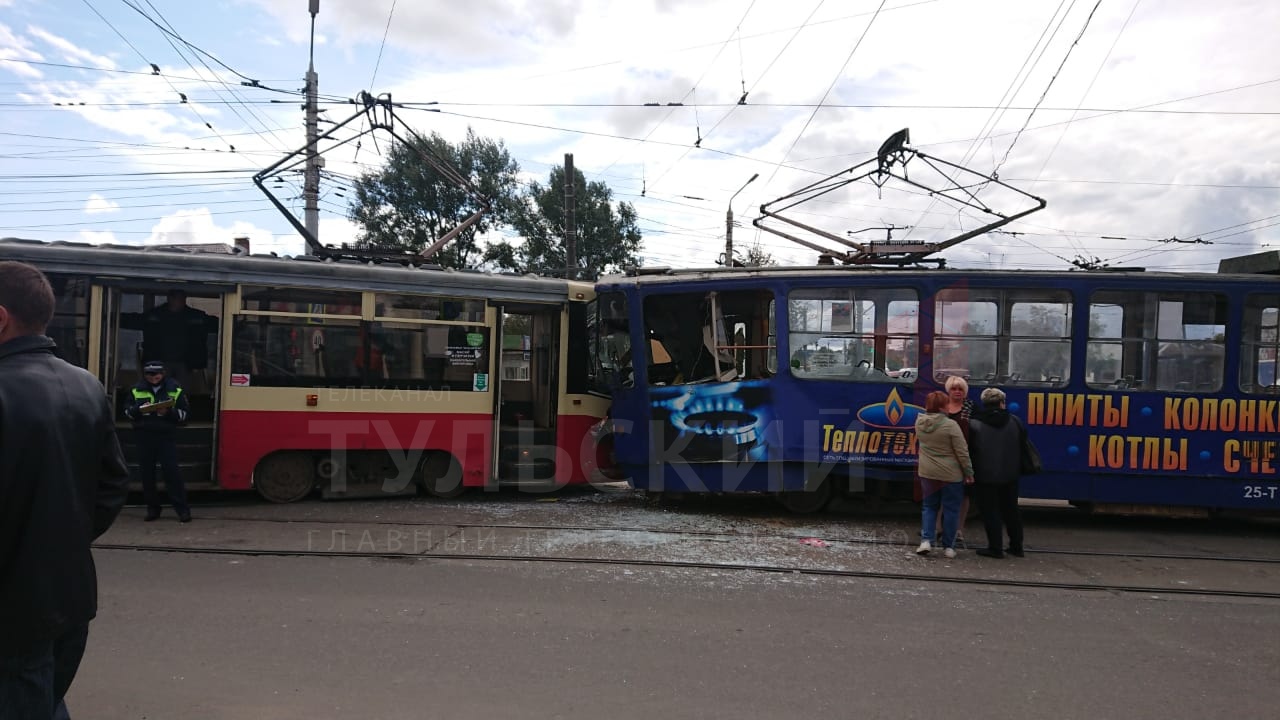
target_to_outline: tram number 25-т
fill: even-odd
[[[1244,488],[1244,499],[1257,499],[1261,500],[1265,499],[1274,500],[1280,492],[1280,487],[1276,486],[1246,485]]]

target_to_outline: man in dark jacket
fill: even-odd
[[[191,518],[185,487],[178,462],[175,436],[177,426],[185,422],[189,413],[189,403],[180,385],[174,379],[166,377],[166,366],[158,361],[149,361],[143,365],[143,379],[132,388],[132,401],[125,411],[134,424],[142,485],[148,509],[145,520],[149,522],[158,519],[161,513],[161,505],[156,484],[155,471],[156,463],[160,464],[167,494],[181,522],[190,522]]]
[[[988,548],[976,550],[979,555],[995,558],[1004,558],[1003,537],[1006,528],[1009,536],[1008,552],[1018,557],[1023,557],[1023,528],[1018,507],[1021,450],[1026,436],[1026,431],[1020,420],[1010,414],[1005,407],[1006,397],[1004,392],[996,388],[986,388],[981,395],[981,408],[970,418],[970,451],[975,473],[975,493],[982,515],[987,537]]]
[[[143,331],[143,353],[145,357],[165,363],[170,377],[186,382],[189,371],[196,370],[202,371],[208,367],[208,335],[218,331],[218,319],[196,308],[188,306],[186,292],[175,289],[168,291],[165,305],[160,305],[145,313],[122,313],[121,318],[121,327]]]
[[[0,717],[17,719],[66,717],[62,700],[74,677],[84,651],[89,623],[97,610],[97,583],[90,543],[110,526],[126,499],[128,472],[115,432],[112,410],[102,387],[89,373],[56,357],[54,342],[43,335],[54,311],[54,297],[47,279],[35,268],[18,262],[0,262]]]

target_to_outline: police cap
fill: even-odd
[[[143,373],[160,373],[165,372],[165,366],[162,362],[153,360],[145,363],[143,367]]]

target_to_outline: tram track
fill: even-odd
[[[859,545],[872,545],[909,548],[915,545],[914,541],[902,542],[894,539],[852,536],[818,535],[811,533],[741,532],[634,526],[608,526],[406,521],[384,520],[351,520],[210,516],[222,521],[282,524],[355,525],[412,527],[417,528],[456,528],[466,530],[505,530],[546,532],[645,533],[670,536],[741,539],[802,540],[816,537],[826,542]],[[1027,550],[1033,554],[1129,559],[1187,561],[1280,565],[1280,558],[1274,557],[1199,554],[1195,553],[1162,553],[1060,548],[1049,546],[1028,545]]]
[[[415,553],[331,550],[295,550],[203,547],[131,543],[101,543],[93,545],[96,550],[244,557],[368,559],[407,561],[436,560],[559,564],[750,572],[818,577],[832,577],[1009,588],[1165,596],[1169,595],[1264,600],[1280,600],[1280,592],[1130,585],[1117,583],[1080,583],[871,571],[744,563],[722,563],[674,560],[586,558],[569,556],[435,552],[428,551]]]

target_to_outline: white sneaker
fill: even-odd
[[[916,551],[917,555],[925,555],[929,554],[932,549],[930,541],[926,540],[922,541]]]
[[[952,548],[946,548],[944,552],[944,556],[948,559],[954,559],[957,555],[956,551]]]

